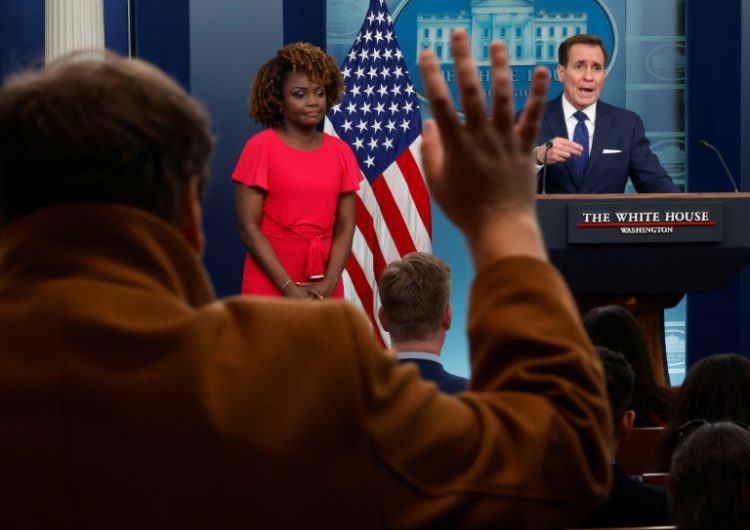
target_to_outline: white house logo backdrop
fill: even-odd
[[[384,0],[391,15],[406,69],[410,74],[423,118],[430,117],[430,109],[423,97],[422,79],[418,74],[418,56],[423,49],[432,49],[440,59],[443,75],[454,96],[456,87],[450,42],[451,32],[461,28],[468,30],[487,99],[491,97],[488,45],[494,39],[504,39],[509,49],[517,110],[525,103],[531,75],[537,64],[549,68],[552,75],[550,98],[562,92],[562,86],[556,78],[557,48],[562,41],[575,34],[588,33],[600,36],[610,56],[602,99],[612,104],[633,110],[642,117],[655,154],[677,184],[685,186],[685,126],[684,122],[685,72],[684,0]],[[466,345],[462,332],[469,280],[474,272],[466,263],[464,241],[443,218],[438,208],[433,210],[433,242],[435,253],[449,261],[454,270],[454,331],[449,333],[445,350],[464,353]],[[342,63],[358,34],[371,0],[326,0],[326,49]],[[681,304],[666,314],[668,360],[673,384],[679,384],[683,378],[685,347],[684,335],[685,305]],[[445,355],[448,368],[462,373],[468,364]]]
[[[491,98],[489,56],[489,45],[492,40],[502,39],[508,46],[514,84],[514,95],[519,109],[525,101],[533,69],[538,65],[549,67],[554,79],[558,45],[570,36],[583,33],[593,33],[601,36],[611,57],[616,60],[617,44],[615,26],[607,8],[595,0],[560,1],[495,0],[410,0],[401,3],[395,14],[397,32],[401,41],[413,43],[411,49],[405,46],[404,52],[410,69],[416,71],[418,56],[422,50],[433,49],[442,64],[443,76],[455,92],[455,78],[450,40],[451,33],[458,28],[468,30],[471,39],[473,56],[477,62],[487,98]],[[423,92],[420,80],[414,80],[420,96]],[[552,93],[559,89],[553,83]]]

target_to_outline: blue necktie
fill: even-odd
[[[576,111],[573,116],[579,121],[574,128],[573,141],[583,146],[583,151],[581,155],[571,157],[575,176],[578,185],[581,184],[588,160],[589,156],[589,136],[588,129],[585,122],[587,118],[586,114],[580,111]]]

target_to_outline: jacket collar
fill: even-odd
[[[160,219],[141,210],[125,206],[93,204],[76,204],[51,207],[25,215],[0,231],[0,293],[23,283],[78,276],[97,281],[116,283],[170,293],[196,308],[215,299],[210,281],[197,256],[178,231]]]

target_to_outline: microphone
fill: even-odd
[[[734,179],[720,151],[714,146],[708,142],[704,139],[699,139],[698,144],[702,147],[707,148],[715,152],[719,159],[733,187],[733,191],[737,194],[739,191],[736,184]]]
[[[547,160],[549,150],[553,147],[553,141],[548,141],[545,145],[543,160],[542,175],[542,188],[541,193],[546,195],[546,181],[548,161]]]

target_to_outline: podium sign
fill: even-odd
[[[655,202],[622,200],[615,202],[599,202],[573,201],[568,204],[568,242],[572,244],[593,243],[662,243],[717,242],[723,239],[724,227],[723,218],[724,206],[723,202],[698,203],[694,202],[688,203],[672,201]]]
[[[561,271],[575,294],[621,294],[626,295],[707,292],[720,290],[750,262],[750,193],[721,193],[717,194],[623,194],[601,195],[540,195],[536,204],[550,259]]]

